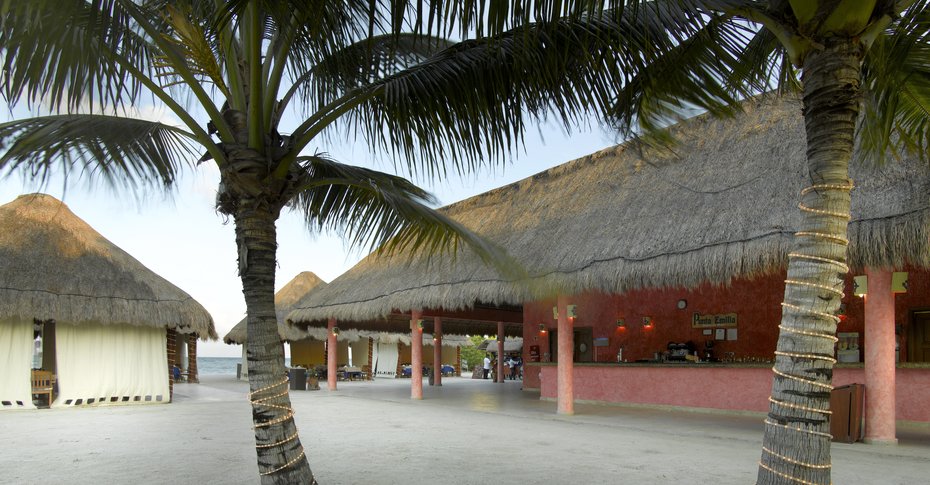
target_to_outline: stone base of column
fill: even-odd
[[[898,439],[878,438],[867,438],[862,439],[865,444],[877,445],[890,446],[894,446],[898,444]]]

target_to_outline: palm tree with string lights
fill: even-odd
[[[3,68],[0,90],[10,106],[27,105],[34,115],[0,124],[0,172],[47,182],[52,175],[88,177],[126,192],[153,186],[172,189],[180,174],[210,163],[220,171],[216,209],[234,222],[239,272],[247,307],[249,381],[258,468],[263,483],[316,483],[293,420],[274,308],[276,222],[283,209],[300,212],[311,231],[338,229],[352,245],[425,252],[455,251],[464,245],[504,270],[510,269],[507,256],[429,206],[435,199],[403,177],[341,163],[313,150],[327,137],[351,133],[394,159],[396,168],[412,175],[439,178],[503,162],[518,145],[528,122],[553,116],[569,127],[585,111],[606,111],[615,91],[653,50],[672,47],[664,25],[630,23],[640,17],[583,16],[579,7],[563,22],[558,9],[508,20],[503,12],[479,14],[497,30],[466,29],[460,40],[450,40],[455,25],[467,26],[473,20],[441,8],[444,2],[415,3],[371,1],[168,0],[6,0],[0,13],[0,58]],[[135,117],[133,107],[151,101],[181,121],[178,126]],[[289,113],[299,121],[285,127]]]
[[[695,25],[694,34],[679,39],[676,47],[656,57],[620,90],[613,119],[624,132],[657,132],[687,109],[703,108],[718,116],[738,112],[741,99],[768,91],[802,93],[810,185],[800,193],[800,224],[790,251],[771,396],[758,472],[758,484],[831,484],[830,429],[830,399],[838,314],[848,267],[846,253],[851,191],[855,187],[847,171],[857,145],[861,163],[876,163],[903,152],[927,159],[930,137],[930,16],[927,1],[901,0],[660,0],[640,3],[645,11],[651,6]]]

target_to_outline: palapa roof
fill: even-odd
[[[520,352],[523,347],[523,339],[518,337],[516,338],[504,339],[504,353]],[[476,348],[479,350],[497,354],[498,350],[498,340],[494,339],[484,339]]]
[[[21,320],[48,320],[77,325],[92,322],[106,325],[121,324],[169,328],[184,333],[195,333],[202,338],[217,338],[212,318],[203,306],[186,293],[150,270],[134,258],[98,233],[56,198],[43,194],[21,195],[13,201],[0,207],[0,309],[0,321]]]
[[[465,249],[455,257],[436,257],[428,267],[426,259],[409,253],[390,256],[374,253],[307,300],[302,301],[288,319],[301,323],[333,317],[348,320],[360,320],[417,308],[467,308],[477,301],[495,304],[516,304],[557,294],[575,294],[586,291],[617,293],[645,287],[694,287],[702,283],[727,284],[733,279],[751,277],[785,269],[792,236],[800,217],[797,206],[801,189],[811,184],[806,167],[804,125],[799,101],[768,96],[746,101],[744,113],[733,119],[716,119],[705,114],[685,121],[671,129],[678,143],[668,150],[631,142],[612,147],[553,168],[523,180],[444,207],[444,212],[475,232],[503,247],[528,270],[531,285],[506,280]],[[906,263],[927,267],[930,256],[928,232],[930,173],[926,164],[906,158],[880,167],[851,166],[851,177],[858,187],[852,193],[849,258],[852,268],[901,266]]]
[[[297,275],[275,294],[275,309],[278,322],[278,330],[282,341],[297,340],[308,336],[285,324],[285,318],[299,300],[319,288],[325,287],[326,283],[311,271],[304,271]],[[226,344],[245,344],[247,340],[247,316],[234,326],[223,339]]]

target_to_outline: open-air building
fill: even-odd
[[[625,143],[561,165],[526,179],[447,206],[443,212],[504,249],[522,264],[529,277],[517,282],[501,276],[465,249],[452,257],[427,259],[420,254],[372,254],[320,292],[301,302],[288,318],[297,325],[353,326],[355,322],[400,319],[412,326],[432,315],[445,328],[447,315],[475,324],[462,332],[523,337],[524,390],[558,402],[559,413],[572,414],[575,401],[741,412],[767,412],[788,252],[799,219],[798,194],[811,184],[806,165],[806,146],[799,102],[762,97],[745,103],[745,113],[727,121],[699,115],[672,128],[678,144],[662,148],[639,142]],[[853,165],[852,219],[849,226],[848,274],[833,376],[834,385],[865,384],[865,439],[875,442],[894,442],[896,421],[930,423],[930,282],[930,167],[916,159],[898,158],[880,166]],[[492,321],[502,322],[499,329],[486,329]]]
[[[322,363],[325,350],[323,346],[323,341],[314,339],[305,333],[299,332],[284,323],[284,319],[298,301],[319,288],[325,287],[326,283],[312,272],[304,271],[297,275],[275,294],[275,308],[278,321],[278,332],[282,342],[287,342],[290,347],[292,365],[298,365],[307,366],[317,362]],[[223,338],[225,343],[242,345],[242,362],[237,377],[241,379],[248,379],[247,340],[248,342],[247,317],[239,321]]]
[[[33,391],[46,391],[50,406],[65,406],[162,403],[170,401],[173,383],[172,366],[179,364],[190,381],[197,382],[196,348],[197,339],[217,338],[211,316],[199,303],[98,233],[56,198],[42,194],[24,195],[0,207],[0,404],[0,409],[33,408]],[[40,381],[42,389],[33,388]]]

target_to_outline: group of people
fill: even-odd
[[[513,380],[522,379],[522,357],[510,355],[504,363],[510,368],[508,379]],[[495,361],[493,361],[490,354],[486,354],[483,363],[483,379],[488,379]]]

